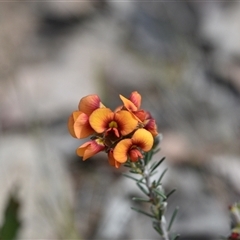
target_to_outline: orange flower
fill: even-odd
[[[113,156],[115,160],[121,163],[123,163],[127,161],[127,160],[129,156],[130,160],[134,162],[140,160],[138,159],[143,157],[141,153],[141,151],[146,151],[144,152],[150,151],[153,145],[154,140],[152,134],[148,131],[144,129],[138,129],[133,135],[131,139],[124,139],[119,142],[115,147],[113,151]]]
[[[93,129],[98,133],[106,133],[106,135],[109,131],[113,131],[116,137],[120,137],[120,135],[124,136],[130,133],[136,129],[138,122],[132,115],[132,114],[125,110],[121,110],[115,113],[110,110],[111,109],[105,108],[99,108],[92,113],[89,119],[90,124]]]
[[[80,138],[79,139],[87,137],[94,133],[94,131],[90,125],[88,120],[89,118],[86,114],[80,111],[74,111],[70,116],[68,122],[68,129],[71,135],[76,138]]]
[[[104,150],[105,148],[105,146],[101,138],[98,139],[92,140],[87,142],[80,146],[77,150],[77,155],[84,158],[82,159],[85,160],[91,157],[99,152]]]
[[[125,108],[130,111],[133,112],[137,111],[140,108],[141,104],[141,96],[137,91],[133,91],[135,92],[132,92],[129,98],[130,99],[128,99],[121,95],[119,95],[121,100],[122,100],[123,103]]]
[[[89,136],[94,133],[94,131],[90,125],[89,122],[89,117],[93,111],[97,109],[98,108],[105,107],[101,102],[99,97],[95,94],[91,95],[89,95],[81,99],[78,106],[79,110],[80,111],[74,111],[70,116],[68,122],[68,129],[71,135],[76,138],[84,138]]]
[[[157,126],[154,119],[151,117],[150,113],[142,109],[140,109],[141,103],[141,96],[138,92],[134,91],[135,92],[132,92],[128,100],[127,98],[126,98],[121,95],[120,96],[125,108],[129,111],[133,113],[136,118],[140,123],[140,126],[151,132],[154,137],[158,135]]]

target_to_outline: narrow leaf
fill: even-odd
[[[160,183],[163,177],[167,171],[169,169],[166,168],[162,173],[159,178],[157,184],[161,184]]]
[[[123,173],[122,174],[122,175],[133,180],[138,182],[140,180],[138,179],[133,177],[127,174]]]
[[[171,190],[168,194],[166,194],[167,199],[168,198],[177,190],[175,189]]]
[[[134,197],[132,199],[133,201],[146,202],[150,202],[150,199],[147,199]]]
[[[149,217],[154,218],[156,218],[154,216],[146,212],[136,208],[132,207],[130,208],[135,211],[143,214]]]
[[[144,162],[146,166],[150,161],[151,161],[153,153],[153,151],[150,151],[146,153],[144,157]]]
[[[129,170],[129,172],[134,174],[138,174],[140,173],[135,170]]]
[[[138,182],[137,181],[137,185],[143,193],[145,193],[148,197],[149,194],[147,190]]]
[[[152,172],[148,175],[151,176],[152,176],[158,173],[159,172],[155,171],[153,172]]]
[[[165,200],[167,199],[167,198],[164,193],[163,193],[157,189],[153,189],[154,192],[160,196]]]
[[[176,235],[175,235],[170,239],[172,240],[176,240],[181,236],[178,234]]]
[[[153,151],[153,155],[160,151],[160,148],[157,149]]]
[[[143,180],[146,178],[144,176],[138,180],[139,183],[143,183]]]
[[[165,159],[165,158],[164,156],[161,160],[151,166],[150,171],[153,172]]]
[[[179,209],[179,207],[176,207],[174,211],[170,221],[169,224],[168,229],[166,230],[170,231],[171,228],[176,216]]]
[[[161,235],[159,236],[162,236],[162,232],[160,228],[154,225],[153,224],[153,228]]]

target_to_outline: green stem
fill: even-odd
[[[154,194],[150,178],[150,173],[146,168],[146,166],[143,167],[145,167],[144,172],[145,184],[149,192],[149,196],[153,201],[153,205],[158,204],[158,201],[155,201],[155,194]],[[166,220],[164,215],[163,215],[160,217],[162,218],[157,220],[158,227],[161,229],[163,239],[165,240],[169,240],[169,238],[166,224]],[[158,211],[162,211],[159,209],[160,207],[159,205],[158,210]]]

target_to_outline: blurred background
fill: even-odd
[[[61,2],[47,1],[0,2],[0,223],[9,239],[92,239],[159,239],[148,218],[129,209],[134,205],[130,198],[139,194],[134,182],[121,176],[125,169],[116,170],[108,165],[106,155],[100,154],[83,163],[74,150],[85,141],[72,138],[67,131],[67,120],[72,111],[76,109],[79,101],[83,96],[94,93],[98,94],[105,105],[114,108],[120,104],[119,93],[127,97],[136,89],[142,96],[142,107],[149,110],[156,119],[160,131],[163,135],[161,150],[156,159],[166,155],[167,159],[159,172],[169,168],[164,180],[166,192],[176,187],[177,191],[169,201],[168,220],[176,206],[181,207],[172,230],[181,234],[181,240],[215,240],[228,235],[230,230],[229,205],[239,200],[240,190],[240,153],[239,149],[240,125],[240,2],[236,1],[117,1],[110,0],[88,1],[66,1]],[[12,221],[6,218],[10,206]]]

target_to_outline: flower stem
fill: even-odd
[[[166,196],[162,184],[162,180],[166,172],[166,169],[162,172],[157,180],[152,180],[152,176],[158,171],[158,168],[164,160],[166,158],[163,158],[157,162],[151,163],[153,155],[157,152],[155,148],[156,148],[157,144],[148,152],[143,154],[143,158],[136,162],[131,162],[130,159],[126,162],[125,166],[129,168],[131,174],[132,173],[140,176],[140,179],[127,175],[127,177],[135,181],[137,185],[142,192],[145,196],[145,198],[141,198],[135,197],[132,199],[135,201],[141,202],[145,204],[150,204],[150,212],[147,212],[144,210],[133,208],[132,209],[147,216],[151,218],[153,227],[160,235],[162,240],[171,240],[170,233],[172,224],[176,216],[178,208],[176,208],[172,216],[169,224],[167,224],[165,214],[167,207],[167,202],[168,198],[175,190],[170,191],[170,193]],[[178,235],[173,238],[175,240],[178,238]]]
[[[163,214],[159,220],[158,218],[158,222],[155,223],[157,224],[159,229],[160,229],[162,234],[162,238],[165,240],[169,240],[169,238],[166,223],[166,219],[164,215]],[[145,184],[149,192],[149,197],[154,200],[155,199],[155,195],[154,194],[151,181],[150,177],[150,173],[146,167],[145,165],[144,176],[145,180]],[[153,204],[158,204],[158,201],[153,201]]]

